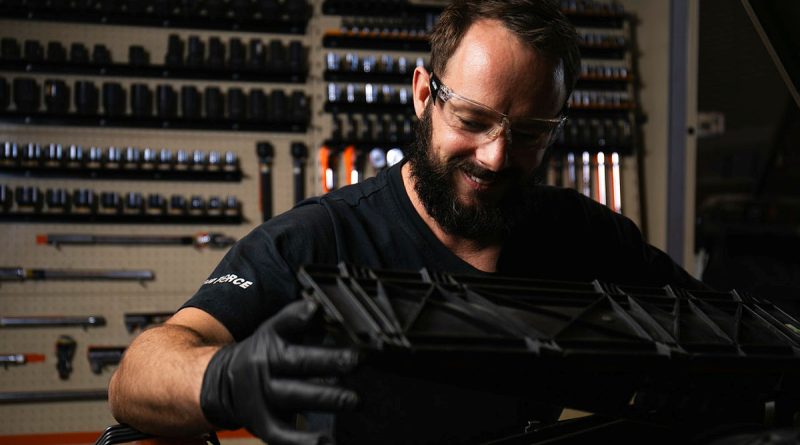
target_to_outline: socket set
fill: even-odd
[[[620,4],[615,2],[609,2],[593,0],[562,0],[560,3],[560,7],[563,12],[568,15],[577,14],[582,14],[602,16],[623,16],[625,13],[624,7]]]
[[[99,192],[86,188],[75,189],[71,191],[65,188],[49,188],[42,190],[34,186],[17,186],[13,189],[5,184],[0,184],[0,220],[9,221],[102,222],[124,223],[129,222],[166,223],[232,223],[237,224],[242,222],[242,213],[241,204],[236,196],[213,196],[205,197],[198,195],[187,196],[175,194],[168,197],[157,193],[125,192],[107,191]]]
[[[630,71],[626,66],[602,64],[581,63],[580,80],[622,81],[630,81],[632,78]]]
[[[332,52],[327,52],[325,58],[326,71],[334,72],[355,73],[384,73],[411,74],[416,67],[424,67],[427,65],[424,57],[409,58],[402,56],[396,57],[388,54],[372,55],[374,54],[362,55],[351,52],[343,54]]]
[[[402,145],[413,140],[414,135],[413,128],[417,117],[412,114],[383,114],[366,113],[362,114],[348,114],[344,115],[334,114],[332,118],[332,130],[331,139],[325,143],[332,146],[345,145],[370,146],[376,144],[392,144]]]
[[[21,45],[17,39],[10,37],[0,38],[0,62],[13,62],[63,64],[90,65],[106,66],[112,64],[112,56],[110,50],[103,44],[94,44],[91,51],[84,43],[76,42],[71,43],[68,50],[61,41],[50,41],[45,45],[36,39],[25,39]]]
[[[167,53],[163,58],[163,65],[154,64],[150,52],[142,45],[131,45],[128,50],[128,60],[125,64],[113,62],[111,53],[105,45],[96,44],[91,52],[84,43],[72,43],[67,57],[67,49],[59,42],[49,42],[46,53],[38,40],[24,40],[24,53],[15,38],[3,38],[0,42],[0,68],[26,72],[127,77],[143,77],[246,81],[305,82],[307,71],[307,50],[298,39],[285,44],[282,40],[274,39],[268,41],[254,38],[247,41],[235,37],[225,42],[219,37],[213,36],[206,41],[192,35],[185,40],[175,33],[168,36]]]
[[[180,67],[199,69],[242,71],[284,73],[304,73],[307,69],[307,49],[302,46],[302,42],[298,40],[292,40],[287,44],[278,39],[272,39],[267,42],[261,39],[253,38],[246,42],[237,37],[232,38],[225,42],[218,36],[210,36],[206,42],[197,36],[193,35],[184,40],[177,34],[170,34],[168,38],[165,66],[173,68]]]
[[[322,6],[323,14],[332,15],[347,15],[391,17],[413,17],[424,18],[429,14],[436,15],[442,10],[441,6],[432,5],[433,2],[427,2],[431,5],[418,4],[423,2],[410,2],[406,0],[324,0]]]
[[[590,32],[592,33],[580,32],[578,34],[579,43],[582,47],[589,48],[625,48],[627,44],[625,36],[618,34],[604,33]]]
[[[325,111],[335,111],[336,105],[368,106],[364,112],[375,111],[383,106],[386,110],[392,110],[396,112],[403,108],[411,108],[413,101],[411,87],[397,87],[390,85],[382,85],[369,83],[365,84],[357,84],[349,83],[344,85],[331,82],[327,84],[327,101],[325,105]]]
[[[260,124],[275,124],[276,130],[303,131],[310,119],[310,108],[309,97],[302,90],[295,90],[288,94],[279,88],[268,93],[258,88],[252,88],[246,93],[242,88],[232,87],[224,92],[217,86],[206,86],[203,91],[192,85],[181,86],[179,90],[168,84],[157,85],[155,91],[146,83],[132,83],[127,89],[117,82],[104,82],[99,88],[94,82],[78,80],[71,87],[61,80],[49,79],[44,81],[43,88],[35,78],[14,78],[13,83],[13,101],[16,114],[28,115],[38,113],[41,108],[43,90],[47,114],[63,117],[75,116],[93,118],[123,118],[112,123],[152,126],[162,128],[180,128],[184,124],[191,128],[226,129],[244,129],[241,123],[251,123],[254,130],[263,129]],[[70,107],[70,97],[74,89],[74,108]],[[26,122],[33,119],[29,116],[24,116]],[[192,125],[192,121],[203,121],[196,125]],[[108,124],[107,119],[99,124]]]
[[[174,150],[165,148],[157,149],[132,147],[85,147],[75,144],[64,145],[56,143],[45,144],[27,143],[19,144],[15,142],[7,141],[0,143],[0,172],[20,174],[29,177],[51,176],[62,177],[81,177],[111,179],[157,179],[207,180],[240,181],[242,175],[238,155],[232,151]]]
[[[432,12],[417,16],[412,15],[408,16],[352,17],[342,17],[340,31],[345,34],[355,36],[383,38],[426,38],[432,30],[438,16],[439,15]]]
[[[634,109],[635,105],[630,96],[628,91],[583,90],[582,90],[574,90],[568,101],[569,106],[573,109],[600,110],[627,110]]]
[[[143,26],[179,27],[184,28],[246,30],[265,33],[265,26],[269,24],[269,32],[304,33],[311,11],[309,3],[305,0],[287,0],[233,1],[217,0],[195,1],[161,0],[100,0],[80,1],[58,0],[30,0],[26,1],[4,0],[0,2],[0,16],[38,20],[50,20]]]
[[[632,153],[633,145],[632,136],[632,127],[629,120],[622,118],[579,118],[568,119],[555,144],[557,148],[588,150],[592,147],[597,147],[592,151],[609,149],[626,154]]]
[[[573,189],[586,196],[610,208],[618,213],[622,213],[623,207],[622,193],[621,156],[616,152],[594,152],[585,151],[579,152],[556,153],[550,159],[547,171],[547,185]]]

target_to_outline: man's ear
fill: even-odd
[[[431,93],[429,86],[430,75],[424,68],[419,66],[414,69],[412,88],[415,112],[418,118],[421,119],[426,105]]]

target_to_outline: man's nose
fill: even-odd
[[[476,153],[476,160],[482,167],[495,172],[501,171],[508,166],[508,153],[510,146],[505,130],[503,128],[493,140],[488,141],[477,148]]]

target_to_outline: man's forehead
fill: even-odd
[[[556,63],[529,46],[497,20],[481,20],[474,23],[465,34],[459,45],[448,62],[445,77],[441,80],[456,92],[505,113],[528,113],[532,111],[527,109],[532,107],[540,111],[542,106],[552,107],[548,103],[553,102],[552,106],[553,110],[546,110],[545,114],[557,113],[563,102],[566,98],[561,98],[563,89],[563,65],[560,61]]]

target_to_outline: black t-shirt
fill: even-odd
[[[447,249],[420,218],[405,192],[399,164],[373,178],[300,203],[295,208],[260,225],[230,250],[198,292],[183,306],[200,308],[218,319],[239,342],[288,302],[299,297],[299,285],[294,275],[302,264],[343,262],[375,268],[414,270],[424,268],[462,274],[488,274],[474,268]],[[526,224],[513,232],[501,250],[497,275],[580,281],[602,280],[619,284],[702,286],[660,251],[645,243],[632,221],[571,190],[543,186],[537,188],[535,211]],[[339,443],[472,443],[519,433],[529,419],[552,420],[560,410],[528,399],[463,388],[367,368],[353,380],[366,409],[336,416],[310,415],[312,429],[333,429]]]
[[[440,242],[417,213],[405,191],[400,171],[401,163],[373,178],[300,203],[294,208],[260,225],[233,247],[198,291],[184,306],[200,308],[217,318],[239,342],[288,302],[299,297],[299,286],[294,276],[303,264],[335,264],[342,262],[374,268],[413,270],[424,268],[455,273],[484,274],[455,255]],[[527,223],[518,227],[504,244],[497,266],[497,275],[576,281],[600,280],[613,283],[658,286],[669,284],[687,288],[703,287],[664,253],[646,243],[633,222],[573,190],[542,186],[536,188],[535,211]]]

